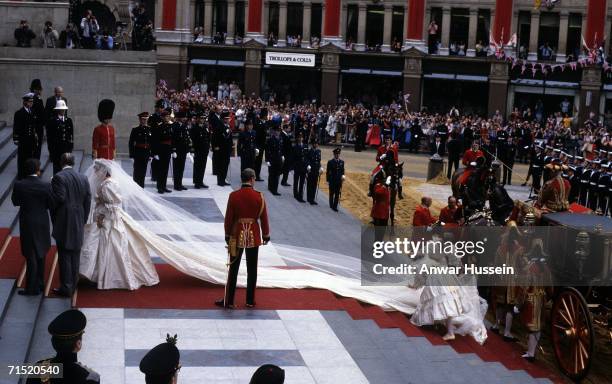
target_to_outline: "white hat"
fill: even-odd
[[[67,110],[68,108],[64,100],[58,100],[56,103],[56,107],[55,105],[54,110]]]

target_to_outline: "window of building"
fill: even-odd
[[[519,58],[523,59],[527,59],[528,52],[529,46],[531,23],[531,13],[528,11],[519,11],[518,24],[517,30],[518,50],[518,54]]]
[[[203,28],[205,22],[204,7],[204,1],[202,0],[198,0],[196,1],[195,10],[195,19],[194,24],[195,28],[199,28],[197,27]]]
[[[352,41],[353,43],[357,42],[358,34],[358,4],[347,4],[346,21],[346,30],[345,34],[347,42]]]
[[[269,5],[268,29],[268,33],[272,35],[277,39],[279,34],[278,35],[279,29],[279,2],[270,2]]]
[[[476,43],[479,43],[484,46],[488,46],[489,42],[489,38],[491,26],[491,13],[489,9],[478,9],[477,21],[476,38]]]
[[[559,13],[542,12],[540,16],[540,23],[538,37],[538,58],[541,60],[553,60],[558,46],[559,32]]]
[[[391,49],[396,50],[401,49],[402,44],[404,37],[404,7],[400,6],[394,6],[392,12],[392,26],[391,31],[392,45]]]
[[[239,1],[235,3],[235,32],[236,36],[245,37],[245,1]]]
[[[322,18],[322,3],[312,3],[311,8],[311,37],[316,37],[320,39],[321,38]]]
[[[570,13],[568,19],[568,30],[566,50],[566,55],[569,56],[571,55],[574,60],[576,60],[580,54],[581,41],[582,27],[582,15],[577,13]]]
[[[384,16],[384,6],[375,5],[367,7],[366,22],[366,48],[369,50],[379,50],[383,42]]]
[[[460,55],[465,56],[469,30],[469,9],[463,8],[451,8],[451,17],[449,41],[450,47],[449,53],[452,55]]]
[[[428,48],[428,52],[431,54],[436,54],[438,51],[438,45],[441,40],[442,16],[442,9],[437,7],[432,7],[431,10],[429,23],[427,28]]]
[[[295,3],[291,2],[287,4],[287,30],[286,34],[288,37],[301,38],[303,31],[303,3]]]
[[[227,33],[227,2],[225,1],[213,0],[213,21],[212,30],[214,34],[218,33],[222,35]]]

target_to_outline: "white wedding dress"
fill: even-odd
[[[98,198],[87,226],[86,242],[81,259],[81,273],[89,279],[98,283],[99,289],[120,288],[134,289],[142,285],[157,284],[158,278],[150,257],[156,256],[183,273],[214,284],[224,285],[227,277],[227,251],[224,239],[224,223],[204,221],[161,197],[139,187],[118,163],[109,160],[99,159],[85,172],[92,188]],[[395,286],[362,286],[361,281],[361,258],[308,248],[304,248],[271,243],[260,248],[257,287],[294,289],[311,288],[325,289],[345,297],[350,297],[380,307],[384,310],[395,310],[412,315],[419,304],[422,290],[401,285]],[[238,287],[246,287],[246,268],[239,268]],[[104,213],[104,228],[97,229],[94,213]],[[274,234],[274,222],[270,225]],[[477,292],[474,297],[478,300]]]
[[[84,242],[81,253],[80,266],[80,274],[89,280],[96,283],[98,289],[125,289],[134,290],[142,286],[151,286],[159,283],[159,278],[144,241],[132,225],[132,220],[121,207],[122,202],[119,187],[112,177],[103,179],[95,192],[93,214],[85,227]],[[101,227],[97,222],[97,218],[101,218]]]

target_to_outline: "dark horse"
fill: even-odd
[[[369,196],[371,196],[373,191],[374,183],[377,174],[382,172],[383,176],[385,180],[390,177],[390,182],[389,186],[390,192],[390,216],[391,226],[394,226],[394,211],[397,199],[403,199],[402,187],[403,169],[404,162],[397,164],[393,161],[394,157],[394,153],[390,150],[384,160],[380,161],[379,165],[372,173],[369,186]]]
[[[476,166],[466,180],[462,177],[466,169],[464,168],[459,170],[452,176],[451,183],[453,196],[462,200],[462,204],[466,221],[466,225],[505,225],[505,221],[510,215],[514,206],[514,202],[510,197],[504,187],[498,184],[495,175],[495,163],[491,166],[487,165],[483,158],[478,161]],[[485,205],[488,200],[490,210],[485,209]]]

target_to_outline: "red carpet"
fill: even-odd
[[[223,297],[224,291],[223,286],[213,285],[183,274],[168,265],[156,265],[161,282],[158,286],[142,288],[136,291],[114,290],[102,291],[85,284],[79,286],[76,307],[109,308],[194,309],[219,309],[214,304],[215,300]],[[258,288],[256,301],[258,309],[283,310],[345,310],[354,319],[373,319],[380,328],[399,328],[409,337],[425,337],[433,344],[440,345],[447,344],[435,330],[415,327],[404,314],[397,312],[385,312],[377,307],[361,303],[353,299],[338,297],[329,291],[313,289],[274,289]],[[472,338],[459,336],[449,344],[459,353],[474,353],[485,361],[498,361],[510,369],[521,369],[527,371],[533,377],[545,377],[555,382],[564,382],[559,376],[537,363],[528,363],[520,357],[523,352],[517,343],[506,343],[497,335],[491,333],[484,346],[478,345]],[[236,306],[244,309],[245,289],[237,289]]]
[[[0,261],[0,278],[10,278],[17,279],[25,262],[25,258],[21,254],[20,240],[17,236],[11,239],[2,259]]]

